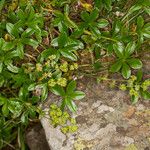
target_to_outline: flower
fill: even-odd
[[[57,80],[57,84],[63,87],[65,87],[67,84],[67,79],[65,78],[60,78]]]
[[[65,62],[61,65],[59,66],[61,67],[59,67],[61,71],[66,72],[68,71],[68,64],[69,63]]]
[[[42,64],[38,63],[36,65],[36,69],[38,72],[42,71]]]
[[[48,84],[50,87],[54,87],[56,84],[56,83],[54,79],[50,79],[48,82]]]
[[[125,91],[127,88],[125,84],[121,84],[119,87],[120,90]]]

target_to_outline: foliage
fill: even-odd
[[[76,124],[76,120],[75,119],[70,117],[69,113],[65,111],[63,111],[55,104],[51,104],[50,107],[50,112],[49,112],[51,123],[54,127],[57,127],[58,125],[61,126],[61,130],[64,134],[69,133],[67,132],[73,133],[77,131],[78,127]]]
[[[0,16],[1,20],[0,25],[0,87],[1,91],[0,96],[0,149],[9,144],[9,147],[18,138],[18,143],[14,149],[26,149],[24,142],[24,131],[33,120],[45,115],[39,106],[47,99],[49,91],[60,97],[61,102],[60,106],[54,105],[50,105],[50,119],[54,127],[60,125],[63,133],[73,132],[78,128],[72,119],[72,122],[69,114],[66,110],[73,112],[77,111],[77,107],[74,101],[84,98],[85,94],[83,92],[76,90],[76,79],[79,74],[91,76],[96,75],[96,77],[106,72],[108,73],[108,77],[104,76],[98,79],[104,81],[113,81],[108,78],[115,72],[121,74],[120,78],[124,78],[122,83],[120,89],[129,91],[132,103],[136,103],[140,97],[150,100],[149,87],[149,79],[142,78],[142,73],[136,74],[137,70],[141,69],[143,66],[141,54],[149,52],[148,48],[148,44],[150,36],[150,27],[148,18],[150,14],[150,5],[149,0],[135,0],[129,5],[129,1],[113,0],[91,0],[87,2],[83,0],[19,0],[21,1],[13,0],[0,0]],[[114,80],[110,86],[116,86],[116,80]],[[70,126],[66,126],[67,118],[70,122]],[[62,118],[65,123],[62,125]],[[65,113],[67,117],[65,119]]]

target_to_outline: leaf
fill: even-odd
[[[143,26],[144,24],[144,20],[142,16],[139,16],[137,19],[137,27],[139,31]]]
[[[129,9],[128,14],[129,15],[138,10],[142,8],[143,7],[139,5],[135,5],[133,6]]]
[[[65,100],[67,106],[70,110],[72,112],[76,112],[77,108],[77,107],[73,101],[69,98],[67,97]]]
[[[77,100],[83,99],[85,97],[85,93],[81,91],[75,91],[75,92],[71,94],[72,99]]]
[[[12,72],[14,73],[18,73],[19,69],[19,68],[15,66],[10,63],[10,64],[7,65],[7,69]]]
[[[34,34],[35,31],[31,28],[27,28],[22,34],[21,37],[23,38],[28,37]]]
[[[119,58],[121,58],[125,55],[123,55],[124,47],[123,43],[119,42],[115,44],[114,43],[113,48],[116,54]]]
[[[66,90],[67,94],[69,94],[73,92],[74,92],[74,91],[76,87],[76,81],[72,80],[73,81],[69,82],[68,86],[67,84],[67,89]]]
[[[27,125],[28,123],[28,111],[27,111],[23,112],[23,114],[21,115],[21,119],[20,119],[22,124]]]
[[[99,14],[99,11],[96,7],[91,13],[89,18],[89,22],[93,22],[94,21],[98,18]]]
[[[68,58],[73,61],[77,61],[77,56],[72,52],[66,51],[68,50],[64,50],[59,52],[65,57]]]
[[[42,101],[46,100],[46,99],[48,96],[48,91],[47,84],[44,84],[43,86],[41,98]]]
[[[135,69],[139,69],[142,68],[142,62],[138,59],[134,58],[130,58],[132,59],[127,60],[127,62],[131,68]]]
[[[54,93],[56,95],[64,97],[65,96],[65,92],[63,88],[64,87],[58,86],[60,85],[55,85],[54,87],[50,89],[52,93]]]
[[[15,46],[16,45],[12,42],[4,42],[3,47],[2,45],[2,49],[5,51],[8,51],[14,48]]]
[[[100,28],[104,28],[110,23],[105,19],[100,19],[99,21],[98,19],[97,27]]]
[[[150,100],[150,92],[146,91],[141,91],[141,96],[146,100]]]
[[[130,56],[135,50],[136,46],[135,42],[131,42],[129,43],[128,43],[125,49],[125,56],[126,58]]]
[[[0,3],[0,12],[3,8],[5,3],[5,0],[1,0]]]
[[[16,37],[18,37],[19,34],[17,33],[19,33],[15,27],[12,23],[7,23],[6,25],[6,29],[8,32],[10,34]]]
[[[16,48],[17,54],[21,59],[23,59],[24,55],[24,47],[22,43],[18,43],[17,46],[17,50]]]
[[[88,12],[84,11],[82,13],[81,11],[81,16],[82,20],[86,21],[84,22],[89,22],[90,14]]]
[[[107,9],[110,10],[112,9],[111,4],[112,4],[112,0],[106,0],[102,1],[105,3]]]
[[[120,61],[117,61],[111,66],[110,71],[114,73],[115,72],[117,72],[121,69],[122,65],[122,61],[118,60]]]
[[[132,94],[131,99],[132,104],[136,104],[138,102],[139,96],[135,96],[133,95]]]
[[[5,117],[7,117],[9,114],[8,103],[7,102],[3,105],[2,110],[2,112]]]
[[[32,46],[35,50],[37,48],[39,43],[36,41],[32,39],[30,39],[24,38],[23,40],[22,38],[22,43]]]
[[[67,34],[64,32],[63,32],[59,35],[58,40],[58,44],[60,48],[62,48],[66,45],[68,41]]]
[[[3,68],[3,64],[4,63],[0,62],[0,74],[2,72]]]
[[[121,72],[124,78],[127,79],[131,76],[131,71],[129,66],[125,63],[124,63],[122,67],[122,68]]]
[[[140,82],[141,81],[143,76],[143,72],[140,70],[138,71],[136,77],[137,75],[137,82]]]

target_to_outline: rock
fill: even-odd
[[[77,106],[78,104],[78,111],[74,115],[76,118],[79,129],[75,134],[67,134],[65,135],[61,133],[60,128],[54,128],[50,124],[49,120],[45,118],[41,118],[41,122],[45,131],[48,142],[51,150],[124,150],[128,146],[134,144],[136,145],[137,149],[142,150],[146,149],[144,148],[149,146],[149,141],[147,138],[150,134],[150,129],[148,125],[149,115],[149,107],[142,104],[138,104],[131,106],[130,100],[128,95],[124,92],[115,90],[111,90],[101,84],[96,84],[96,82],[89,79],[83,79],[79,83],[83,82],[81,85],[85,87],[81,89],[84,89],[85,93],[88,93],[85,98],[82,102],[76,101]],[[137,114],[137,111],[142,111],[142,112]],[[48,108],[47,104],[44,108]]]
[[[26,142],[28,146],[30,149],[31,150],[43,150],[44,147],[44,150],[50,150],[50,149],[47,142],[45,135],[45,133],[40,123],[39,123],[33,127],[32,128],[27,130],[26,135]]]

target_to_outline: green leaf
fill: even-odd
[[[2,72],[3,68],[3,64],[4,63],[0,62],[0,74]]]
[[[125,55],[123,55],[124,47],[123,43],[119,42],[115,44],[114,43],[113,48],[116,54],[119,58],[121,58]]]
[[[135,50],[136,46],[135,42],[131,42],[129,43],[128,43],[125,49],[125,56],[126,58],[130,56]]]
[[[43,86],[41,98],[42,101],[46,100],[46,99],[48,96],[48,91],[47,84],[44,84]]]
[[[23,40],[22,38],[22,43],[32,46],[35,50],[37,48],[39,43],[36,41],[32,39],[30,39],[24,38]]]
[[[65,57],[73,61],[77,61],[77,56],[72,52],[66,51],[68,50],[64,50],[59,52]]]
[[[150,100],[150,92],[146,91],[141,91],[141,96],[146,100]]]
[[[122,61],[119,60],[117,61],[111,66],[110,71],[113,72],[117,72],[121,69],[122,65]]]
[[[94,21],[98,18],[99,14],[99,11],[96,7],[91,13],[89,18],[89,22],[93,22]]]
[[[131,71],[129,66],[125,63],[124,63],[122,67],[122,68],[121,72],[124,78],[127,79],[131,76]]]
[[[7,117],[9,114],[8,103],[7,102],[3,105],[2,110],[3,115]]]
[[[136,77],[137,75],[137,82],[140,82],[141,81],[143,76],[143,72],[140,70],[138,71]]]
[[[17,46],[16,52],[17,50],[17,55],[22,59],[24,56],[24,47],[22,43],[18,43]]]
[[[132,59],[127,60],[127,62],[131,68],[135,69],[139,69],[142,68],[142,62],[138,59],[134,58],[130,58]]]
[[[129,9],[128,14],[129,15],[138,10],[142,8],[143,7],[139,5],[135,5],[133,6]]]
[[[0,3],[0,12],[3,8],[5,3],[5,0],[1,0]]]
[[[138,102],[139,96],[135,96],[133,95],[132,94],[131,99],[132,104],[136,104]]]
[[[73,101],[69,98],[67,97],[65,100],[67,107],[71,110],[69,111],[76,112],[77,108],[77,107]]]
[[[72,99],[77,100],[83,99],[85,97],[85,93],[81,91],[75,91],[75,92],[71,94]]]
[[[105,19],[100,19],[99,21],[98,19],[97,27],[100,28],[104,28],[110,23]]]
[[[104,0],[103,2],[105,3],[106,7],[106,9],[111,10],[112,9],[111,4],[112,4],[112,0]]]
[[[137,27],[139,31],[143,26],[144,24],[144,20],[142,16],[139,16],[137,19]]]
[[[51,92],[55,94],[56,95],[64,97],[65,96],[65,92],[63,88],[64,87],[62,87],[58,85],[54,86],[52,89],[51,87]]]
[[[6,29],[8,32],[10,34],[16,37],[18,37],[19,33],[18,29],[16,28],[15,27],[12,23],[7,23],[6,25]]]
[[[27,28],[22,34],[21,37],[23,38],[28,37],[34,34],[35,31],[31,28]]]
[[[89,22],[90,14],[88,12],[84,11],[81,13],[81,16],[82,20],[86,21],[84,22]]]
[[[66,90],[67,94],[69,94],[73,92],[74,92],[74,91],[76,87],[76,81],[72,80],[73,81],[69,82],[68,86],[67,84],[67,89]]]
[[[64,32],[60,34],[58,38],[58,44],[60,48],[61,46],[61,48],[65,46],[66,45],[68,41],[67,34]]]
[[[19,69],[19,68],[15,66],[10,63],[10,64],[7,65],[7,69],[12,72],[14,73],[18,73]]]
[[[12,42],[4,42],[3,47],[2,45],[2,49],[5,51],[8,51],[14,48],[15,46],[16,45]]]

